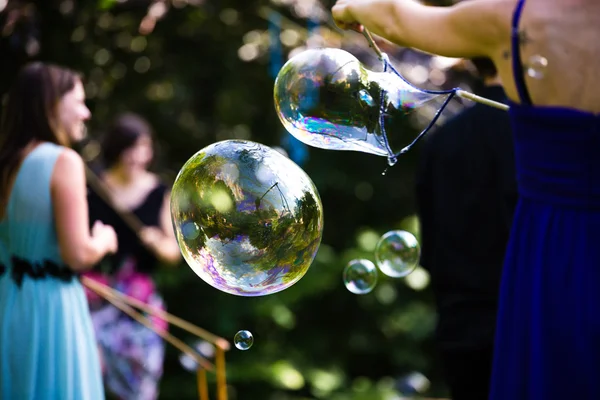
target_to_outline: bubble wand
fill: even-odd
[[[456,96],[489,106],[506,111],[509,111],[509,106],[505,104],[491,100],[460,89],[455,89],[455,94]],[[389,59],[385,53],[378,47],[373,38],[369,30],[363,27],[362,32],[368,42],[370,47],[374,50],[380,60],[385,63],[389,63]]]
[[[325,149],[358,151],[387,157],[389,166],[395,165],[398,156],[407,152],[433,127],[449,103],[455,96],[464,98],[502,110],[508,110],[507,105],[484,98],[457,88],[442,90],[422,89],[412,84],[397,71],[386,54],[379,49],[368,30],[361,28],[362,32],[383,64],[383,72],[377,72],[367,69],[355,56],[344,50],[337,48],[308,49],[290,58],[281,69],[275,82],[274,95],[276,112],[285,128],[297,139],[311,146]],[[406,117],[417,108],[430,113],[428,125],[413,139],[406,136],[413,131],[406,129]],[[398,126],[398,121],[404,129],[391,128],[396,132],[393,137],[395,144],[402,146],[399,151],[393,150],[387,135],[388,128]],[[440,100],[442,105],[435,105]],[[435,106],[435,112],[430,106]]]

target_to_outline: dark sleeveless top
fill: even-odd
[[[152,253],[144,247],[133,230],[126,225],[113,209],[106,204],[93,190],[88,189],[88,198],[91,226],[97,220],[112,226],[116,232],[118,240],[118,252],[114,255],[108,257],[94,269],[98,272],[112,274],[116,273],[120,265],[128,258],[132,257],[136,262],[136,271],[150,273],[154,271],[157,265],[157,260]],[[147,196],[141,204],[131,211],[145,226],[160,226],[160,212],[167,189],[166,185],[159,183]]]

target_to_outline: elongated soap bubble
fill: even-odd
[[[226,293],[243,296],[260,296],[279,292],[296,283],[308,270],[320,245],[323,227],[322,205],[318,192],[308,175],[290,159],[269,147],[254,142],[239,140],[227,140],[210,145],[197,153],[188,160],[178,174],[171,193],[171,216],[178,243],[186,262],[199,277],[212,286]]]
[[[307,50],[291,58],[281,69],[276,79],[274,90],[274,102],[277,113],[283,125],[294,137],[308,145],[324,149],[360,151],[391,158],[417,137],[409,126],[406,116],[424,104],[446,98],[447,94],[434,93],[421,90],[412,86],[395,73],[385,72],[374,72],[367,69],[351,54],[343,50],[331,48]],[[380,118],[383,118],[385,130],[393,133],[393,142],[403,147],[394,148],[381,128]]]

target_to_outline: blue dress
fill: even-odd
[[[519,199],[507,250],[501,288],[490,400],[555,400],[600,398],[598,383],[600,376],[600,116],[578,110],[559,107],[538,107],[532,105],[524,81],[518,45],[517,29],[524,0],[519,0],[513,20],[513,68],[521,104],[511,104],[510,113],[513,127]]]
[[[0,399],[31,400],[89,400],[104,399],[99,360],[93,329],[83,288],[79,280],[62,262],[57,240],[50,190],[50,182],[55,163],[64,148],[50,143],[43,143],[26,156],[19,170],[9,198],[5,217],[0,222]]]

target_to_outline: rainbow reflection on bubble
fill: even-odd
[[[323,215],[321,199],[313,183],[306,173],[291,160],[269,147],[249,141],[229,140],[210,145],[192,156],[181,169],[173,186],[171,197],[171,214],[178,244],[187,263],[198,276],[212,286],[226,293],[243,296],[260,296],[275,293],[287,288],[302,278],[310,266],[319,247],[323,229]]]

